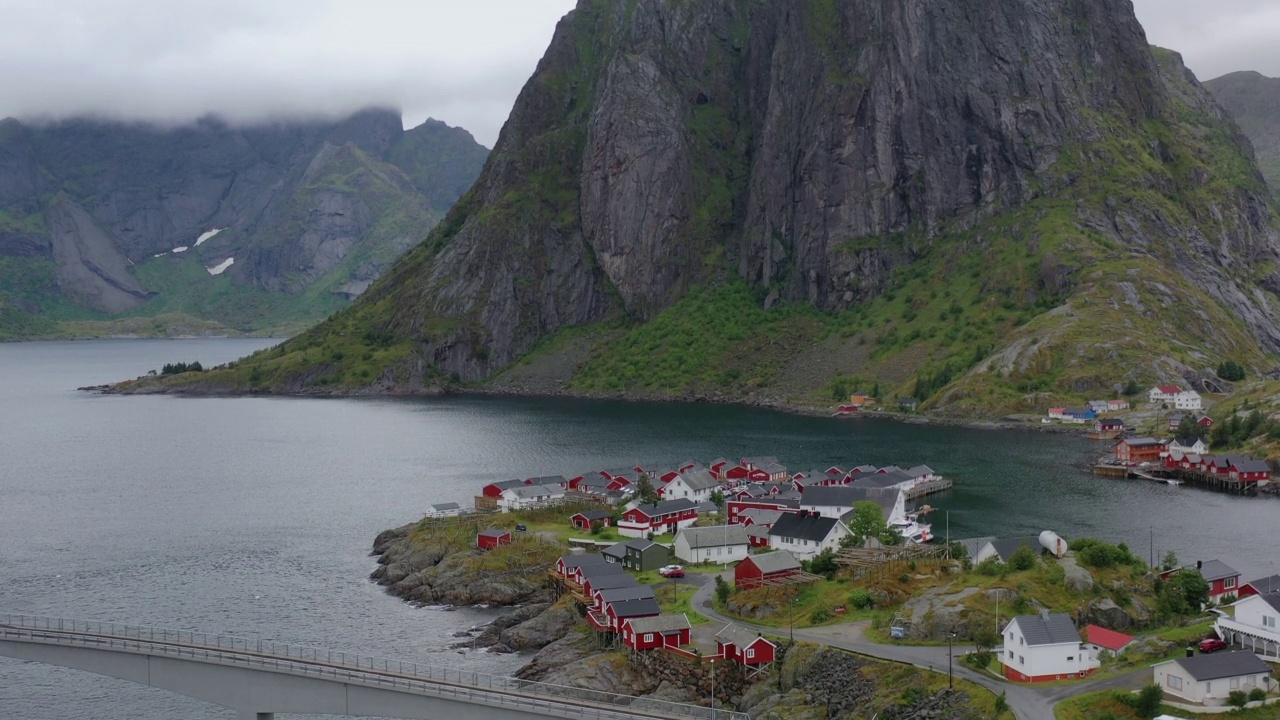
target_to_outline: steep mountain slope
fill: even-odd
[[[487,152],[464,131],[433,121],[406,132],[396,111],[367,110],[338,122],[293,122],[235,129],[212,119],[176,129],[81,120],[31,127],[10,119],[0,123],[0,337],[51,332],[58,321],[104,319],[126,315],[187,315],[243,330],[297,326],[317,321],[358,295],[407,248],[424,237],[479,172]]]
[[[1213,93],[1217,100],[1231,115],[1252,143],[1262,172],[1274,193],[1280,193],[1280,79],[1266,77],[1254,71],[1232,73],[1206,82],[1204,86]]]
[[[521,390],[524,377],[554,366],[554,388],[589,394],[827,400],[859,381],[879,383],[887,396],[919,394],[932,410],[974,414],[1038,407],[1049,397],[1105,393],[1124,379],[1174,378],[1229,356],[1257,368],[1271,363],[1279,347],[1276,218],[1247,142],[1173,52],[1150,48],[1127,0],[930,1],[848,0],[713,0],[708,2],[583,0],[564,21],[520,97],[480,178],[424,243],[410,252],[354,306],[298,339],[198,381],[206,389],[413,391],[494,377],[503,388]]]

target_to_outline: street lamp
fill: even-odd
[[[953,689],[952,651],[953,643],[957,633],[953,630],[948,634],[948,682],[949,690]]]
[[[710,660],[711,672],[711,714],[712,720],[715,720],[716,716],[716,706],[715,683],[714,664],[714,660]]]

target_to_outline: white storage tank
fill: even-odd
[[[1039,538],[1040,544],[1049,552],[1058,558],[1063,557],[1067,551],[1068,547],[1067,542],[1054,532],[1046,530],[1039,534]]]

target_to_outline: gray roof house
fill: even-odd
[[[994,556],[999,562],[1008,562],[1009,558],[1022,546],[1029,546],[1038,555],[1042,549],[1038,537],[1020,537],[1016,538],[991,540],[972,557],[975,564],[983,561]]]
[[[986,536],[982,537],[953,540],[953,542],[958,543],[965,548],[968,558],[972,560],[987,545],[998,539],[993,536]]]
[[[1028,646],[1048,645],[1081,642],[1081,636],[1073,621],[1067,613],[1045,613],[1037,615],[1024,615],[1015,617],[1012,622],[1016,622]]]

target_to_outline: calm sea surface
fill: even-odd
[[[865,463],[927,464],[957,480],[957,490],[929,501],[950,515],[951,536],[1032,534],[1050,528],[1068,537],[1087,534],[1122,540],[1145,555],[1153,530],[1156,556],[1172,549],[1184,560],[1221,558],[1248,576],[1277,572],[1271,537],[1280,525],[1280,503],[1091,476],[1086,469],[1100,447],[1078,437],[916,426],[884,421],[811,418],[732,407],[469,397],[431,400],[103,397],[75,391],[76,387],[133,377],[168,362],[199,360],[208,367],[270,344],[259,339],[0,344],[0,610],[235,634],[502,673],[513,671],[520,658],[447,650],[451,632],[485,621],[481,610],[412,609],[368,582],[370,541],[378,531],[416,519],[434,501],[468,502],[479,487],[490,480],[631,465],[662,467],[688,459],[774,454],[793,470]],[[0,718],[7,720],[194,720],[234,718],[230,711],[167,693],[85,673],[0,658]],[[944,513],[933,516],[937,534],[944,533]]]

